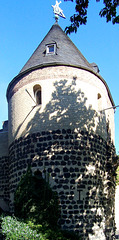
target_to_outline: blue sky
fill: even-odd
[[[0,5],[0,114],[0,129],[3,121],[8,119],[7,112],[6,90],[9,83],[19,72],[51,27],[55,21],[51,5],[55,5],[55,0],[11,0],[3,0]],[[76,34],[71,34],[70,38],[90,63],[95,62],[99,67],[101,76],[105,79],[110,89],[115,105],[119,105],[119,39],[119,25],[112,25],[112,23],[106,23],[105,18],[100,18],[99,13],[100,10],[103,5],[102,0],[100,2],[96,2],[96,0],[91,0],[88,11],[88,20],[87,25],[81,26]],[[66,20],[62,19],[59,20],[59,24],[63,29],[70,24],[69,19],[74,12],[74,3],[69,1],[65,2],[62,0],[61,7],[66,17]],[[116,151],[119,152],[119,129],[118,125],[119,121],[119,108],[117,108],[115,115],[115,141]]]

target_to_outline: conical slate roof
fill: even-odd
[[[114,106],[114,103],[109,89],[105,81],[101,76],[99,72],[98,66],[94,63],[90,64],[85,58],[82,54],[73,43],[70,39],[64,32],[61,28],[57,23],[55,23],[42,41],[37,48],[30,58],[26,63],[17,76],[9,83],[7,91],[7,100],[10,88],[14,85],[16,81],[20,80],[21,78],[24,74],[36,69],[48,66],[59,66],[57,65],[71,66],[81,68],[91,72],[97,76],[103,82],[106,87],[108,94],[113,106]],[[55,45],[56,50],[54,54],[47,54],[47,48],[48,44],[50,46]]]
[[[56,22],[51,28],[50,30],[43,40],[37,48],[33,54],[24,66],[20,72],[21,73],[22,73],[29,70],[40,67],[41,64],[42,66],[49,65],[62,65],[60,64],[66,65],[70,65],[88,69],[90,70],[94,70],[93,69],[92,65],[88,63],[88,62],[77,48],[70,39],[64,32],[61,28]],[[46,46],[49,44],[51,44],[54,43],[56,44],[56,54],[46,54]]]

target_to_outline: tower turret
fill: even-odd
[[[114,203],[113,198],[114,192],[115,166],[114,159],[115,153],[113,145],[114,139],[114,111],[113,109],[114,103],[110,92],[105,80],[100,76],[97,65],[89,63],[73,43],[66,35],[57,23],[55,23],[18,75],[12,80],[8,87],[7,94],[9,114],[9,156],[10,198],[11,202],[10,206],[12,209],[14,192],[22,174],[26,171],[28,164],[31,164],[33,172],[40,170],[43,175],[44,169],[50,175],[49,179],[52,189],[58,192],[61,209],[61,217],[58,221],[63,229],[72,230],[78,233],[86,240],[113,239],[114,231]],[[107,108],[111,108],[107,111],[102,110]]]

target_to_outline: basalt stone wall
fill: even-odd
[[[2,209],[4,210],[8,210],[8,207],[6,209],[6,204],[8,205],[9,203],[9,165],[8,156],[3,156],[5,157],[0,157],[0,207],[4,208]]]
[[[9,149],[10,173],[9,171],[10,181],[10,191],[11,203],[10,201],[11,212],[13,209],[13,196],[18,183],[21,177],[26,171],[29,164],[32,166],[32,171],[40,170],[43,176],[47,176],[50,182],[50,184],[53,190],[58,192],[62,212],[59,221],[59,223],[63,229],[72,230],[76,232],[86,240],[90,239],[93,240],[107,239],[111,240],[114,239],[115,230],[114,215],[115,172],[116,168],[116,161],[114,148],[108,140],[108,143],[99,136],[92,133],[81,131],[77,129],[73,130],[69,129],[64,129],[60,130],[38,132],[16,140],[10,145]]]
[[[7,130],[8,121],[5,121],[3,125],[3,129],[0,129],[0,208],[1,208],[6,211],[8,211],[9,195],[9,169],[8,152],[8,128]]]

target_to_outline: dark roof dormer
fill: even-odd
[[[8,98],[10,88],[14,85],[16,81],[20,81],[20,80],[23,76],[23,75],[40,68],[54,66],[70,66],[83,69],[92,73],[98,76],[105,85],[112,103],[113,106],[115,104],[114,103],[109,89],[104,79],[100,76],[99,71],[99,70],[96,64],[90,64],[74,44],[57,23],[55,23],[42,41],[29,59],[21,70],[19,74],[10,82],[7,91],[7,100]]]
[[[57,51],[55,50],[57,50],[56,43],[53,42],[51,43],[46,44],[46,55],[55,55]]]
[[[88,69],[89,70],[93,70],[92,65],[88,62],[77,48],[70,39],[64,32],[61,28],[56,22],[51,28],[50,30],[43,40],[39,45],[35,51],[27,62],[24,66],[20,72],[21,73],[28,71],[32,69],[39,68],[40,66],[53,65],[70,65]]]

